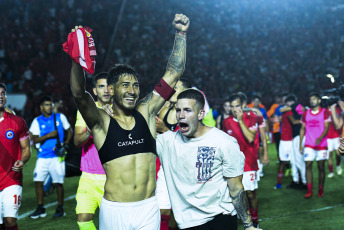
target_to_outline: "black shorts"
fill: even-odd
[[[232,215],[227,215],[219,214],[214,217],[214,219],[202,225],[197,226],[185,229],[188,230],[237,230],[238,228],[238,226],[237,215],[231,216]]]

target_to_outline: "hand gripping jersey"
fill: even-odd
[[[115,118],[110,117],[110,122],[107,135],[104,143],[102,147],[98,151],[101,162],[103,165],[107,162],[124,156],[141,153],[150,153],[156,154],[156,143],[143,116],[135,109],[133,114],[135,121],[135,127],[131,130],[126,130],[120,127],[118,123]]]
[[[21,159],[20,141],[29,138],[29,133],[25,121],[21,118],[17,116],[5,112],[3,117],[0,120],[0,191],[1,191],[10,186],[15,185],[22,185],[22,172],[16,172],[12,170],[12,167],[16,161]]]
[[[82,67],[89,73],[93,74],[95,70],[95,60],[94,56],[96,56],[96,52],[95,45],[92,35],[90,33],[93,31],[89,28],[85,27],[84,28],[80,28],[75,31],[69,34],[67,40],[63,45],[63,50],[70,55],[74,62],[78,63]]]

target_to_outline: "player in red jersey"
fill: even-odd
[[[24,165],[29,159],[31,154],[30,150],[29,135],[28,129],[24,120],[21,118],[5,111],[6,97],[7,89],[4,84],[0,83],[0,228],[7,230],[18,230],[17,223],[18,210],[21,204],[22,186],[22,170]]]
[[[248,197],[252,219],[254,226],[257,227],[258,225],[258,202],[256,194],[256,191],[258,187],[257,175],[258,167],[258,162],[257,164],[258,157],[257,150],[254,142],[257,134],[257,130],[256,117],[248,113],[243,113],[243,101],[241,96],[237,94],[232,94],[229,99],[232,115],[225,119],[223,123],[223,131],[237,139],[240,149],[245,155],[245,160],[244,173],[242,182],[245,190]]]
[[[339,137],[340,137],[342,126],[337,129],[336,128],[333,121],[331,121],[329,128],[328,135],[327,133],[328,141],[328,150],[329,154],[328,165],[329,171],[328,178],[332,178],[334,177],[333,168],[333,155],[337,156],[336,157],[336,170],[338,175],[342,175],[342,169],[340,165],[341,161],[341,157],[338,155],[336,155],[336,152],[340,144]],[[336,104],[335,104],[331,106],[330,106],[329,110],[331,113],[331,117],[340,117],[341,111],[340,107]]]
[[[292,143],[293,139],[293,135],[292,124],[290,120],[293,115],[292,111],[288,111],[284,113],[283,113],[281,117],[281,124],[280,122],[281,130],[281,138],[279,148],[279,157],[280,161],[278,175],[277,184],[275,188],[277,189],[281,189],[282,187],[281,183],[284,173],[284,169],[289,162],[291,161],[291,157],[293,156],[293,145]],[[286,106],[290,107],[293,103],[292,101],[288,101],[287,103],[286,101]]]

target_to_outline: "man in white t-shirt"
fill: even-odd
[[[245,158],[243,154],[240,150],[236,140],[220,130],[206,126],[202,122],[204,115],[204,97],[200,91],[193,89],[189,89],[179,93],[176,108],[176,114],[180,129],[176,132],[169,131],[157,136],[157,151],[164,171],[173,210],[177,224],[180,229],[193,229],[197,230],[210,229],[218,230],[225,229],[229,230],[233,229],[237,229],[237,219],[236,214],[238,214],[246,230],[257,229],[254,228],[248,208],[248,202],[242,184],[242,178]]]

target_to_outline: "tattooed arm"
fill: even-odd
[[[180,14],[176,14],[174,19],[173,24],[177,31],[175,38],[173,50],[169,59],[163,79],[171,88],[174,88],[176,84],[180,78],[183,72],[185,67],[186,55],[186,32],[188,29],[190,23],[188,18],[184,15]],[[147,96],[140,101],[139,107],[148,107],[149,114],[153,115],[155,116],[160,110],[165,102],[165,101],[154,89],[154,94]]]
[[[251,217],[249,210],[248,200],[242,184],[242,176],[237,176],[239,177],[227,178],[227,182],[229,189],[230,195],[232,199],[232,202],[236,210],[238,215],[242,221],[243,223],[244,229],[247,230],[255,229],[252,222]]]

